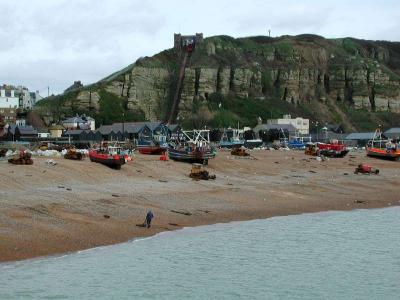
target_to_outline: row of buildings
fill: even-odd
[[[26,87],[20,86],[15,87],[10,85],[2,85],[0,88],[0,116],[2,116],[5,122],[9,124],[15,124],[17,121],[17,110],[20,109],[29,110],[39,101],[44,98],[40,97],[39,91],[31,92]]]
[[[77,115],[66,119],[57,124],[53,125],[48,128],[35,128],[21,124],[13,124],[0,127],[0,141],[22,141],[55,140],[69,142],[90,143],[104,140],[113,141],[120,141],[127,140],[136,141],[141,138],[146,138],[153,137],[158,141],[162,135],[169,138],[181,136],[181,129],[179,125],[168,125],[161,122],[135,122],[115,123],[111,125],[103,125],[96,129],[95,120],[89,116],[83,115]],[[267,123],[263,124],[260,118],[259,124],[253,128],[247,128],[247,134],[244,136],[262,139],[266,143],[271,142],[271,139],[284,138],[288,139],[300,136],[305,136],[310,137],[312,141],[326,141],[332,139],[341,140],[353,145],[363,145],[374,136],[374,132],[348,133],[343,133],[343,128],[338,124],[324,124],[324,127],[318,126],[316,131],[310,133],[310,123],[308,119],[298,118],[293,118],[289,115],[285,115],[281,118],[267,120]],[[385,137],[393,139],[400,139],[400,128],[392,128],[383,133]],[[211,137],[214,142],[218,142],[222,134],[225,130],[216,129],[211,131]]]

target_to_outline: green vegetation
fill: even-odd
[[[145,121],[144,112],[136,112],[128,111],[125,106],[125,100],[117,96],[102,89],[99,91],[100,101],[99,100],[100,108],[99,113],[94,116],[95,120],[98,125],[105,124],[111,124],[115,122],[127,121]]]

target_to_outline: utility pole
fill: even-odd
[[[49,86],[47,87],[48,93],[48,98],[49,96]]]
[[[271,30],[269,28],[268,33],[269,38],[270,36]]]

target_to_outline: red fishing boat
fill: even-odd
[[[112,146],[108,146],[106,147],[101,147],[98,149],[94,149],[90,151],[89,152],[89,157],[92,162],[95,162],[103,164],[112,168],[119,169],[129,160],[129,156],[128,155],[123,153],[123,149],[120,147]]]
[[[319,154],[322,155],[329,157],[338,157],[340,158],[345,156],[349,151],[346,146],[337,140],[333,140],[329,142],[331,143],[320,143],[318,142],[316,147]]]
[[[389,139],[385,139],[382,137],[382,133],[380,129],[376,129],[376,130],[372,140],[368,141],[366,148],[367,157],[368,156],[379,158],[396,160],[400,160],[400,145],[393,142]]]

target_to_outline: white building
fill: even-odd
[[[30,92],[28,88],[21,86],[16,87],[9,85],[4,85],[0,87],[0,108],[11,108],[15,109],[18,108],[31,109],[39,100],[44,99],[40,96],[39,91],[34,92]]]
[[[39,101],[44,98],[40,97],[39,91],[34,92],[30,92],[28,88],[22,86],[18,86],[16,89],[16,94],[19,96],[20,100],[20,107],[26,109],[32,109],[33,106]]]
[[[19,96],[18,98],[15,94],[15,90],[13,89],[9,89],[1,88],[0,91],[0,108],[10,108],[17,109],[19,106]]]
[[[82,117],[78,116],[66,119],[61,122],[63,126],[67,129],[73,130],[77,129],[90,130],[95,130],[95,120],[92,118],[88,116],[84,115],[80,116]]]
[[[299,117],[291,119],[291,115],[283,115],[283,118],[277,119],[269,119],[267,120],[267,124],[276,125],[292,125],[295,127],[299,134],[309,134],[309,119],[304,119]]]

